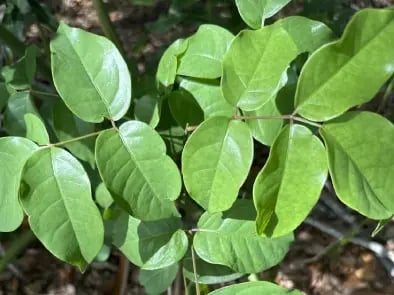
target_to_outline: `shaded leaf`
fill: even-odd
[[[53,147],[36,151],[29,159],[25,165],[22,178],[23,184],[21,192],[21,201],[24,209],[29,218],[29,223],[33,232],[43,244],[53,255],[62,260],[79,267],[83,271],[86,267],[87,263],[91,262],[102,248],[104,235],[103,224],[100,214],[92,199],[89,179],[81,164],[69,153],[59,148]]]
[[[182,154],[182,172],[185,186],[190,196],[201,206],[206,210],[210,212],[224,211],[230,208],[236,199],[240,188],[247,176],[253,159],[253,144],[251,135],[248,126],[243,122],[237,121],[222,117],[214,117],[203,122],[193,133],[187,141]]]
[[[16,230],[22,222],[23,218],[23,211],[19,201],[19,188],[23,167],[26,161],[37,147],[34,143],[24,138],[18,137],[2,137],[0,140],[0,180],[0,232],[8,232]]]
[[[178,214],[173,201],[178,198],[181,190],[181,178],[177,166],[166,154],[165,144],[157,132],[144,123],[136,121],[130,121],[121,125],[118,130],[110,130],[104,131],[98,136],[96,144],[96,160],[98,168],[106,186],[109,190],[115,201],[131,214],[136,217],[143,220],[156,220],[173,216]]]
[[[160,294],[165,291],[170,287],[172,283],[175,279],[178,272],[179,267],[177,263],[167,267],[155,270],[140,270],[138,278],[140,283],[144,288],[145,292],[150,295]]]
[[[196,33],[188,39],[188,45],[187,49],[180,59],[179,66],[177,74],[191,77],[212,79],[220,77],[222,74],[222,60],[224,55],[227,51],[234,37],[230,32],[225,29],[215,25],[201,25]]]
[[[135,100],[134,113],[135,118],[138,120],[146,123],[152,127],[155,128],[159,122],[160,116],[161,102],[157,96],[152,94],[147,94],[138,99]]]
[[[251,201],[247,200],[238,200],[230,210],[225,212],[211,214],[207,212],[202,215],[198,223],[198,231],[195,236],[193,244],[197,253],[201,258],[210,263],[224,265],[229,267],[235,271],[241,273],[249,273],[260,272],[273,266],[282,261],[293,239],[292,234],[272,239],[258,236],[255,226],[255,218],[256,214]]]
[[[182,90],[176,90],[171,93],[168,97],[168,101],[170,110],[173,116],[176,121],[181,127],[186,128],[186,126],[192,126],[200,124],[204,119],[204,115],[202,110],[199,105],[191,94],[186,91]]]
[[[276,237],[289,233],[296,229],[304,220],[317,202],[327,177],[328,169],[324,146],[321,142],[308,128],[301,125],[292,124],[284,127],[272,146],[269,158],[263,169],[256,178],[253,189],[254,202],[257,210],[256,226],[258,234]]]
[[[372,219],[385,219],[394,214],[394,206],[391,181],[394,176],[394,128],[391,122],[377,114],[366,112],[350,112],[338,118],[323,125],[321,132],[327,147],[330,173],[336,193],[342,202],[351,208]]]
[[[131,81],[129,72],[126,64],[116,47],[108,39],[76,28],[72,28],[63,23],[58,28],[57,34],[50,44],[52,72],[55,85],[58,92],[69,109],[76,115],[83,120],[89,122],[100,122],[107,118],[116,121],[123,117],[129,108],[131,97]]]
[[[381,9],[367,9],[357,13],[348,24],[340,40],[329,44],[316,51],[306,63],[301,73],[296,94],[296,111],[307,119],[317,121],[325,121],[340,115],[352,107],[366,102],[373,98],[383,84],[394,72],[394,53],[391,49],[394,45],[394,11]]]
[[[186,252],[188,245],[188,240],[186,234],[181,228],[181,224],[180,219],[175,217],[153,221],[142,221],[124,213],[114,220],[113,231],[113,244],[121,250],[128,258],[132,263],[144,269],[151,270],[160,269],[171,265],[182,259]]]
[[[40,145],[45,145],[50,143],[49,138],[49,136],[46,130],[45,124],[43,122],[38,116],[32,113],[28,113],[24,115],[24,118],[26,126],[26,138],[27,138],[39,144]]]

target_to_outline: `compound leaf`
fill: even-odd
[[[320,140],[307,128],[301,125],[293,124],[285,126],[276,139],[272,147],[268,161],[256,179],[253,190],[254,201],[257,211],[257,216],[256,223],[258,234],[275,237],[283,235],[293,231],[307,216],[317,202],[326,179],[328,170],[326,156],[324,147]]]
[[[98,209],[92,199],[90,181],[82,166],[71,154],[59,148],[54,147],[35,151],[25,165],[22,178],[21,199],[22,205],[29,218],[29,223],[33,232],[49,251],[58,258],[84,270],[87,264],[92,261],[102,248],[104,236],[103,223]]]
[[[230,32],[225,29],[215,25],[201,25],[196,33],[189,38],[187,51],[185,51],[180,60],[179,67],[177,73],[181,75],[198,78],[214,79],[220,77],[222,74],[222,60],[224,55],[227,51],[234,37]]]
[[[253,159],[253,144],[251,135],[248,126],[244,122],[232,120],[224,117],[214,117],[205,121],[195,130],[186,143],[182,156],[182,172],[184,179],[185,186],[191,197],[206,210],[210,212],[214,212],[223,211],[229,209],[236,199],[240,188],[247,176]]]
[[[230,210],[225,212],[211,214],[207,212],[202,215],[198,223],[198,231],[195,236],[193,244],[197,254],[204,260],[210,263],[224,265],[240,273],[250,273],[259,272],[274,266],[282,260],[287,252],[294,236],[290,234],[277,238],[267,238],[258,236],[255,226],[255,210],[251,201],[247,200],[238,200]]]
[[[181,187],[181,179],[179,171],[175,163],[166,154],[166,147],[164,142],[156,131],[146,124],[138,121],[130,121],[121,125],[118,130],[111,130],[103,131],[98,137],[96,143],[96,160],[98,168],[106,186],[116,202],[132,215],[142,220],[156,220],[173,216],[178,214],[173,201],[180,195]]]
[[[0,139],[0,180],[0,232],[8,232],[16,230],[22,222],[23,218],[23,211],[18,199],[19,193],[20,181],[24,164],[31,155],[37,148],[35,144],[29,140],[19,137],[4,137]]]
[[[50,44],[52,72],[55,86],[62,99],[70,110],[81,119],[88,122],[100,122],[107,118],[116,121],[123,117],[129,108],[131,97],[131,81],[128,67],[116,47],[108,39],[76,28],[72,28],[63,23],[58,28],[57,34]]]
[[[321,132],[327,147],[329,163],[329,168],[335,190],[341,201],[351,208],[372,219],[384,219],[390,217],[394,212],[393,194],[391,180],[394,176],[394,128],[391,122],[377,114],[366,112],[350,112],[338,118],[323,125]]]
[[[340,40],[322,47],[313,54],[302,69],[297,88],[296,97],[296,111],[307,119],[317,121],[325,121],[340,115],[352,107],[366,102],[373,98],[383,84],[394,72],[394,53],[392,49],[394,45],[394,11],[381,9],[367,9],[357,13],[348,24],[343,35]]]
[[[275,96],[279,89],[285,85],[287,79],[286,70],[290,63],[298,54],[298,49],[292,38],[285,29],[275,24],[255,31],[246,30],[242,31],[236,36],[223,60],[223,75],[221,83],[222,92],[225,98],[231,105],[240,107],[242,110],[251,111],[258,109],[270,99]]]

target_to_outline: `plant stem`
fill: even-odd
[[[0,272],[2,272],[12,260],[14,260],[31,242],[35,240],[35,236],[31,230],[26,230],[23,232],[14,240],[13,241],[10,246],[7,250],[5,254],[0,260]]]
[[[198,282],[197,274],[196,261],[195,257],[194,248],[192,244],[191,249],[192,261],[193,269],[195,284],[196,291],[196,295],[200,295],[199,283]]]
[[[30,93],[34,95],[43,96],[54,97],[59,98],[60,96],[58,94],[54,93],[47,92],[35,90],[30,90]]]
[[[387,101],[389,97],[393,90],[394,86],[394,76],[389,83],[384,93],[381,101],[378,107],[377,111],[378,113],[382,113],[383,112],[385,107],[387,103]]]
[[[102,0],[93,0],[93,3],[98,16],[99,22],[102,29],[106,37],[112,41],[116,46],[124,58],[125,57],[126,57],[125,51],[123,47],[123,45],[110,19],[106,8],[105,5]]]
[[[320,128],[322,127],[322,125],[302,118],[294,115],[280,115],[276,116],[234,116],[233,119],[238,120],[291,120],[300,122],[313,126]]]
[[[73,138],[68,140],[63,141],[52,144],[47,144],[49,145],[42,146],[42,148],[47,148],[61,146],[70,143],[82,140],[88,138],[93,137],[98,135],[102,132],[107,130],[111,130],[115,128],[112,128],[114,127],[98,131],[91,133],[78,137]]]

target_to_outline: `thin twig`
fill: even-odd
[[[114,128],[109,128],[107,129],[106,129],[91,133],[78,137],[77,137],[67,140],[51,144],[46,145],[41,147],[43,149],[47,148],[61,146],[70,143],[82,140],[88,138],[93,137],[98,135],[102,132],[107,130],[111,130]]]
[[[198,283],[197,271],[196,262],[195,253],[193,245],[192,244],[191,249],[192,262],[193,268],[194,279],[195,281],[196,295],[200,295],[199,282]]]

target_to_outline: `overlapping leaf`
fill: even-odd
[[[146,123],[152,127],[155,128],[159,122],[160,118],[161,106],[161,102],[157,96],[153,94],[147,94],[138,99],[135,100],[134,111],[134,115],[137,120],[141,121]]]
[[[214,212],[223,211],[229,209],[236,199],[240,188],[247,176],[250,168],[253,157],[253,146],[252,137],[248,127],[244,122],[232,120],[224,117],[215,117],[205,121],[195,130],[186,143],[182,156],[182,171],[186,188],[192,198],[206,210],[210,212]]]
[[[326,179],[328,170],[326,157],[324,147],[320,140],[307,128],[301,125],[287,125],[281,132],[273,144],[268,161],[256,179],[253,190],[254,200],[257,211],[256,227],[259,234],[276,237],[292,232],[307,216],[317,202]]]
[[[41,145],[49,144],[49,136],[46,129],[45,125],[41,119],[36,115],[32,113],[28,113],[24,115],[24,118],[26,126],[26,138],[27,138]]]
[[[87,264],[93,260],[102,247],[104,235],[103,223],[99,211],[92,200],[90,182],[88,177],[81,164],[69,153],[61,149],[53,147],[36,151],[25,164],[22,178],[21,201],[24,209],[29,218],[29,223],[32,230],[37,237],[52,254],[62,260],[79,267],[83,271]]]
[[[57,34],[50,44],[52,71],[55,86],[65,103],[73,113],[83,120],[89,122],[101,122],[105,118],[117,120],[123,117],[129,108],[131,97],[131,80],[128,68],[122,57],[116,47],[106,38],[78,29],[69,27],[65,24],[60,24]]]
[[[221,86],[224,97],[231,105],[239,107],[246,111],[252,111],[258,109],[270,99],[275,96],[278,91],[286,82],[286,70],[291,61],[298,55],[298,49],[292,38],[285,29],[280,26],[273,25],[254,31],[243,30],[236,36],[223,60],[223,74]]]
[[[209,293],[209,295],[235,295],[233,294],[242,295],[256,294],[283,295],[300,295],[304,294],[297,290],[291,290],[283,288],[270,282],[259,281],[257,282],[248,282],[244,283],[236,284],[219,289]]]
[[[154,295],[161,294],[169,288],[176,277],[178,272],[179,267],[177,263],[174,264],[167,267],[155,270],[140,270],[139,276],[139,280],[140,284],[144,287],[145,292],[150,295]]]
[[[37,147],[34,143],[24,138],[14,137],[4,137],[0,139],[0,189],[0,232],[6,232],[13,231],[22,223],[23,217],[23,211],[19,201],[19,193],[20,181],[23,167],[25,163]]]
[[[264,20],[274,15],[287,4],[292,0],[235,0],[239,12],[242,18],[247,25],[252,28],[255,29],[261,28],[264,24]]]
[[[204,115],[202,110],[199,105],[194,98],[190,93],[184,90],[176,90],[171,93],[168,97],[168,102],[171,113],[174,118],[179,125],[184,128],[189,125],[190,126],[194,126],[200,124],[204,119]]]
[[[394,201],[392,186],[392,180],[394,176],[394,127],[388,120],[376,114],[368,112],[351,112],[323,125],[321,132],[327,147],[330,173],[336,193],[341,200],[348,206],[366,216],[373,219],[385,219],[394,214]]]
[[[343,35],[340,40],[323,47],[314,53],[304,66],[299,81],[296,96],[296,104],[297,112],[308,119],[316,121],[325,121],[340,115],[352,107],[369,101],[386,81],[394,72],[394,53],[392,49],[394,45],[394,10],[383,10],[367,9],[357,13],[348,24]]]
[[[114,220],[113,230],[113,244],[121,250],[128,258],[132,263],[146,270],[151,270],[160,269],[172,265],[182,259],[187,250],[188,244],[188,240],[186,234],[181,228],[181,223],[179,218],[173,217],[165,219],[153,221],[142,221],[132,217],[124,213]]]
[[[198,30],[188,41],[188,48],[182,56],[179,63],[178,74],[191,77],[200,78],[212,79],[220,77],[222,74],[222,60],[224,55],[227,51],[234,37],[230,32],[225,29],[215,25],[201,25]]]
[[[184,89],[190,93],[198,103],[203,111],[206,119],[212,117],[218,116],[231,117],[234,113],[234,107],[229,104],[224,98],[220,88],[220,85],[214,81],[197,79],[183,78],[180,84],[180,88]]]
[[[151,127],[144,123],[136,121],[130,121],[121,125],[119,130],[110,130],[104,131],[98,136],[96,144],[96,159],[98,168],[106,186],[116,201],[132,215],[142,220],[156,220],[176,215],[178,214],[173,201],[179,196],[181,188],[181,178],[177,166],[166,154],[166,146],[160,136]]]
[[[210,263],[224,265],[229,267],[235,271],[241,273],[250,273],[259,272],[269,268],[280,262],[284,257],[288,250],[289,246],[293,239],[293,235],[289,234],[281,237],[272,239],[258,236],[256,231],[254,219],[256,214],[251,201],[247,200],[238,200],[229,211],[211,214],[207,212],[203,214],[198,223],[198,231],[195,236],[193,244],[198,256]]]

